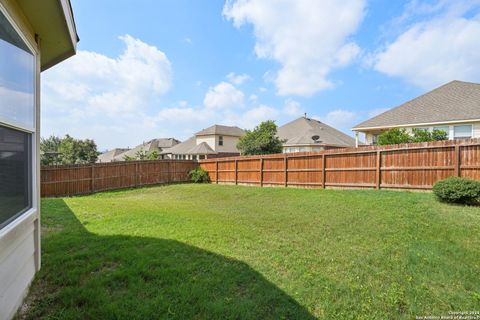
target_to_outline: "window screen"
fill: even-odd
[[[0,229],[7,225],[11,221],[19,215],[32,207],[31,156],[31,134],[0,126]]]

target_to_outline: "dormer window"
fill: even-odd
[[[223,136],[219,136],[218,144],[219,146],[223,146],[224,141],[223,140]]]

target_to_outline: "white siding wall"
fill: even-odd
[[[474,123],[473,128],[473,138],[480,138],[480,122],[476,122],[478,123]]]
[[[40,111],[40,101],[38,93],[36,103],[36,124],[37,132],[33,134],[32,141],[34,146],[32,170],[34,174],[32,181],[33,188],[32,201],[32,209],[22,215],[4,228],[0,230],[0,320],[12,318],[28,292],[28,288],[36,272],[40,267],[40,210],[39,206],[40,192],[39,136],[38,131],[40,127],[39,115]],[[17,25],[30,44],[37,49],[33,29],[25,19],[16,1],[10,0],[0,0],[0,6],[4,8]],[[40,56],[37,55],[37,94],[40,90]]]
[[[37,218],[38,214],[35,209],[19,218],[10,226],[8,226],[2,230],[2,235],[0,238],[0,319],[8,319],[12,318],[27,293],[27,289],[33,278],[38,267],[37,258],[37,252],[38,248],[36,238]]]

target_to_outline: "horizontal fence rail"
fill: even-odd
[[[291,186],[317,188],[335,187],[346,188],[366,188],[421,189],[428,190],[432,188],[435,182],[451,176],[456,176],[474,179],[480,179],[480,139],[469,139],[468,140],[442,141],[384,146],[370,146],[320,151],[320,152],[282,154],[255,156],[245,156],[204,160],[200,161],[200,166],[209,173],[210,178],[213,183],[223,183],[264,186]]]
[[[167,183],[185,182],[189,181],[188,172],[198,166],[197,161],[183,160],[154,160],[150,161],[128,161],[83,165],[61,166],[46,166],[41,168],[41,193],[42,197],[49,197],[70,196],[124,188],[129,188],[149,185]]]

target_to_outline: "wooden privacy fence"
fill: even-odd
[[[385,146],[371,146],[322,151],[313,153],[298,153],[257,156],[245,156],[217,159],[200,160],[200,166],[208,172],[212,183],[225,183],[267,186],[333,187],[419,189],[431,189],[436,181],[452,176],[459,176],[474,179],[480,179],[480,139],[472,139],[457,141],[445,141],[422,143]]]
[[[116,162],[87,165],[59,166],[41,167],[41,193],[42,197],[47,197],[68,196],[91,193],[101,191],[165,183],[184,182],[189,181],[188,172],[198,166],[198,162],[187,160],[156,160],[152,161],[138,161]]]

